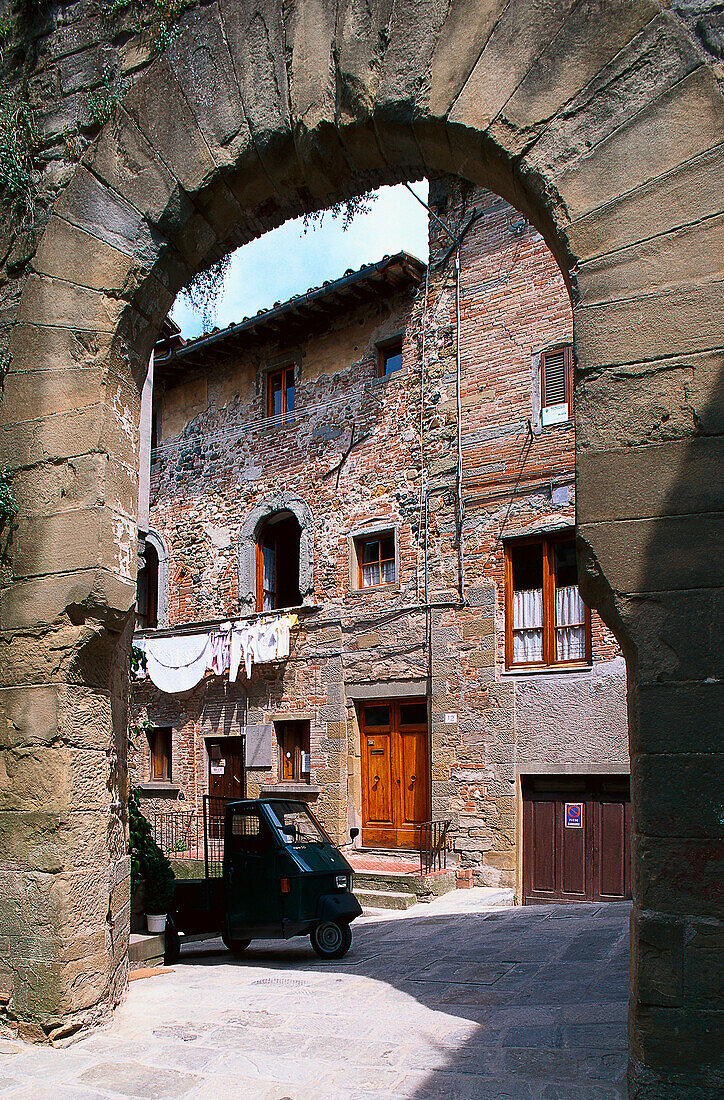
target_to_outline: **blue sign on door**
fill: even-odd
[[[565,803],[565,826],[568,828],[583,828],[583,803]]]

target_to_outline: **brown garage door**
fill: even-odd
[[[542,902],[623,900],[631,897],[630,855],[630,798],[628,777],[524,777],[523,785],[523,904],[538,904]]]

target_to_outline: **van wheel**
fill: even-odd
[[[352,933],[349,924],[341,924],[331,921],[326,921],[317,925],[310,935],[311,944],[316,954],[322,959],[338,959],[347,954],[352,942]]]
[[[252,940],[248,939],[231,939],[224,935],[222,938],[225,945],[230,952],[236,957],[241,956],[249,946]]]

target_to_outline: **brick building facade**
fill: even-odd
[[[183,693],[163,693],[148,678],[134,683],[130,754],[132,782],[141,785],[149,812],[196,809],[207,790],[240,794],[243,733],[247,794],[289,791],[308,799],[336,841],[356,825],[365,847],[413,846],[416,822],[449,819],[454,852],[481,884],[513,886],[522,898],[544,897],[548,874],[556,897],[576,896],[563,867],[546,867],[547,851],[566,862],[558,818],[580,803],[588,826],[614,833],[626,812],[628,761],[624,662],[613,635],[577,598],[573,544],[575,515],[570,302],[560,272],[538,233],[507,202],[449,178],[432,182],[429,267],[401,253],[222,331],[185,344],[176,339],[156,357],[149,518],[137,640],[203,635],[228,621],[269,622],[282,607],[295,611],[288,657],[254,665],[250,678],[211,674]],[[587,896],[606,896],[598,868],[586,867]],[[461,243],[457,251],[442,221]]]

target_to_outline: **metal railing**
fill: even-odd
[[[437,819],[422,823],[418,826],[420,833],[420,874],[426,874],[436,870],[444,870],[447,866],[448,843],[447,838],[451,824],[450,820]]]
[[[224,839],[224,819],[226,803],[233,799],[204,795],[202,802],[202,812],[190,811],[156,812],[152,816],[151,822],[154,839],[166,856],[175,861],[203,861],[205,877],[220,878],[223,873]]]

